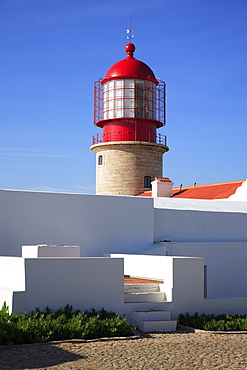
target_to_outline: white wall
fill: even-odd
[[[247,263],[247,202],[240,202],[197,200],[180,199],[155,199],[155,212],[154,217],[155,221],[154,232],[156,241],[170,240],[172,243],[167,244],[168,255],[198,257],[204,257],[207,268],[207,275],[208,297],[247,297],[247,291],[246,279]]]
[[[166,209],[189,210],[207,211],[216,212],[224,212],[243,213],[247,213],[247,204],[241,201],[237,201],[229,202],[228,199],[212,200],[197,199],[175,198],[163,198],[157,197],[159,198],[154,198],[154,207],[157,208]]]
[[[52,193],[0,190],[0,202],[1,206],[0,221],[0,255],[21,256],[21,245],[34,244],[52,244],[79,245],[81,249],[81,256],[101,256],[108,253],[134,253],[153,244],[153,241],[167,240],[176,241],[247,241],[247,202],[211,201],[180,199],[131,197]]]
[[[204,296],[204,284],[203,267],[204,263],[203,258],[195,258],[173,257],[173,276],[174,280],[173,295],[173,300],[174,304],[172,312],[172,317],[177,317],[181,313],[185,313],[187,312],[192,313],[199,312],[203,312]]]
[[[169,240],[173,242],[198,241],[247,241],[247,202],[211,201],[180,199],[163,199],[155,198],[154,221],[154,237],[155,241]]]
[[[111,254],[110,256],[113,258],[124,258],[124,274],[127,275],[139,277],[143,277],[155,279],[159,280],[164,280],[164,274],[166,274],[168,268],[171,274],[170,268],[167,264],[172,260],[172,257],[156,256],[145,255],[127,254]]]
[[[176,256],[199,257],[203,257],[207,270],[207,296],[212,298],[215,297],[247,297],[246,273],[247,269],[247,242],[177,242],[167,243],[156,243],[148,248],[138,251],[139,254],[162,256]]]
[[[180,256],[187,256],[204,257],[204,263],[207,267],[207,284],[208,298],[219,297],[247,297],[246,270],[247,272],[247,242],[207,242],[183,243],[167,243],[167,250],[169,255]]]
[[[243,315],[246,314],[247,302],[247,297],[231,299],[227,298],[223,299],[204,299],[204,276],[203,272],[204,266],[204,262],[202,258],[192,258],[174,257],[173,275],[174,277],[173,300],[172,318],[177,318],[180,313],[184,313],[194,314],[195,312],[209,314],[213,313],[216,314],[239,314]]]
[[[153,200],[145,198],[116,196],[104,196],[76,194],[49,193],[5,190],[0,190],[0,202],[1,206],[0,221],[0,255],[21,256],[21,245],[44,244],[52,244],[79,245],[81,249],[81,256],[101,256],[105,253],[117,253],[132,252],[153,243]]]
[[[196,312],[200,313],[231,314],[246,314],[247,302],[247,297],[237,297],[232,299],[228,298],[212,299],[204,299],[204,259],[200,258],[159,256],[127,255],[119,255],[119,258],[124,258],[124,272],[134,276],[157,278],[164,280],[164,288],[160,284],[161,289],[166,293],[167,301],[164,308],[171,311],[172,319],[177,319],[179,314],[188,312],[193,315]],[[147,266],[149,275],[147,277],[147,268],[144,266]]]
[[[80,247],[78,246],[62,246],[52,245],[54,246],[48,245],[44,246],[38,245],[25,245],[27,246],[22,246],[22,257],[28,258],[49,257],[80,257]]]
[[[9,308],[9,311],[11,314],[12,310],[13,294],[13,290],[9,289],[0,288],[0,307],[1,309],[3,305],[5,302],[8,308]]]
[[[25,265],[24,258],[16,257],[0,257],[0,288],[4,287],[5,289],[20,290],[24,290],[25,288]]]
[[[247,201],[247,180],[245,180],[242,184],[242,185],[238,187],[235,193],[228,198],[228,200],[235,201]]]
[[[97,310],[104,308],[109,311],[114,311],[118,314],[124,314],[124,300],[123,259],[99,258],[32,258],[28,259],[18,258],[25,261],[25,278],[26,282],[25,291],[21,292],[14,292],[12,307],[13,311],[18,313],[26,311],[29,312],[38,307],[43,311],[48,305],[53,311],[63,307],[68,303],[76,309],[85,310],[89,310],[93,308]],[[0,293],[0,305],[2,305],[7,292],[2,291],[2,296]],[[0,281],[0,285],[4,286],[4,282]],[[11,261],[7,264],[10,268]]]

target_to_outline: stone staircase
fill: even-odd
[[[165,293],[160,291],[159,284],[155,283],[143,283],[141,284],[125,284],[124,287],[125,304],[126,318],[127,322],[136,326],[143,332],[164,332],[175,331],[177,326],[177,320],[171,320],[171,314],[168,308]]]

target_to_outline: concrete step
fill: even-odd
[[[155,284],[149,283],[151,284],[124,284],[124,292],[128,293],[141,292],[158,292],[159,290],[159,284],[153,283]]]
[[[156,311],[136,311],[133,313],[135,322],[148,321],[167,321],[171,319],[171,315],[170,311],[159,310]]]
[[[177,321],[176,320],[164,321],[148,320],[150,321],[143,321],[139,322],[139,329],[143,331],[144,332],[167,332],[176,331],[177,323]]]
[[[125,303],[125,310],[126,312],[131,311],[153,311],[170,310],[172,305],[172,302],[168,302],[162,301],[160,302],[129,302]]]
[[[147,293],[145,292],[141,292],[139,293],[125,293],[124,296],[124,301],[127,302],[143,302],[147,301],[150,302],[154,302],[165,301],[166,297],[164,292],[151,292]]]
[[[166,302],[166,296],[164,292],[160,292],[159,284],[155,283],[153,284],[125,284],[125,295],[124,293],[126,319],[129,323],[137,326],[141,330],[145,332],[166,332],[175,331],[177,326],[177,321],[171,320],[171,314],[169,310],[171,307],[172,302]]]

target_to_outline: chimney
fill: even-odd
[[[168,178],[162,178],[156,177],[152,182],[152,197],[171,197],[172,195],[172,188],[174,183]]]

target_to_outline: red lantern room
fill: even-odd
[[[125,47],[126,53],[126,58],[114,64],[107,72],[104,78],[95,83],[94,98],[94,124],[103,129],[102,134],[95,135],[90,149],[96,153],[96,193],[104,195],[137,195],[150,188],[152,180],[156,177],[162,177],[163,160],[162,155],[170,149],[166,145],[166,136],[156,133],[156,129],[165,125],[165,83],[157,79],[151,69],[144,63],[134,58],[135,45],[129,42]]]
[[[144,63],[134,58],[135,45],[129,42],[125,47],[126,53],[126,58],[114,64],[107,72],[104,78],[95,82],[94,99],[94,122],[96,126],[103,128],[103,134],[93,136],[93,145],[99,143],[117,141],[136,141],[155,142],[166,145],[166,137],[162,135],[156,135],[156,129],[165,125],[165,83],[156,79],[152,70]]]

